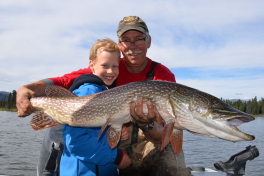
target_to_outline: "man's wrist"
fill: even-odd
[[[153,129],[154,125],[154,121],[150,123],[142,126],[138,125],[137,124],[138,128],[140,128],[143,132],[147,132]]]

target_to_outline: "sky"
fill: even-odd
[[[117,41],[116,31],[118,23],[126,16],[138,16],[146,22],[151,36],[152,42],[147,54],[148,57],[166,66],[175,74],[177,82],[211,94],[219,98],[230,99],[250,99],[255,97],[259,99],[264,96],[264,0],[220,0],[186,0],[182,1],[176,0],[136,0],[132,1],[124,0],[44,0],[0,0],[0,91],[9,91],[16,90],[23,85],[38,81],[45,78],[56,77],[88,66],[88,58],[90,46],[98,39],[109,38]]]

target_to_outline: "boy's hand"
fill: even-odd
[[[122,159],[120,164],[118,165],[117,166],[118,169],[124,169],[130,166],[131,162],[131,161],[126,153],[124,153],[124,155]]]
[[[130,135],[127,127],[126,126],[122,126],[121,137],[122,142],[123,141],[128,139]]]

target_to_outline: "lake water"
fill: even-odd
[[[34,131],[29,124],[32,115],[25,118],[18,118],[15,112],[10,112],[0,111],[0,175],[15,175],[36,176],[36,169],[38,160],[39,152],[43,138],[45,134],[46,130]],[[255,135],[256,139],[253,141],[244,141],[235,143],[214,138],[211,138],[194,135],[188,132],[184,131],[184,148],[185,158],[187,166],[203,166],[208,168],[215,169],[213,164],[219,161],[225,162],[233,155],[245,149],[249,145],[254,145],[259,149],[260,156],[251,161],[247,161],[246,168],[246,176],[264,176],[264,117],[257,117],[255,121],[241,125],[239,128],[243,131],[250,134]]]

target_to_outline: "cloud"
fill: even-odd
[[[152,40],[152,44],[147,55],[152,59],[162,63],[171,69],[175,74],[178,81],[203,89],[219,97],[240,97],[236,93],[242,93],[244,97],[264,96],[261,90],[263,80],[264,50],[263,32],[264,22],[264,1],[260,0],[253,1],[241,0],[230,1],[226,0],[218,1],[172,1],[168,0],[160,1],[153,1],[149,0],[143,1],[121,1],[116,0],[110,1],[91,1],[81,0],[77,1],[61,0],[56,1],[4,0],[0,2],[0,63],[0,70],[1,90],[17,90],[21,85],[45,78],[59,76],[72,71],[87,67],[89,49],[96,39],[106,37],[116,40],[116,30],[118,22],[125,16],[137,15],[147,22]],[[3,78],[10,81],[3,84]]]
[[[258,87],[263,87],[264,85],[264,77],[261,78],[256,79],[252,79],[248,78],[241,80],[242,79],[232,78],[228,78],[206,79],[177,79],[177,82],[199,90],[210,94],[217,97],[217,98],[232,99],[249,99],[254,98],[256,95],[258,99],[263,98],[264,98],[263,93],[263,91]],[[235,93],[239,92],[243,92],[243,95],[238,95]]]
[[[5,79],[0,79],[1,82],[13,82],[11,80]]]

